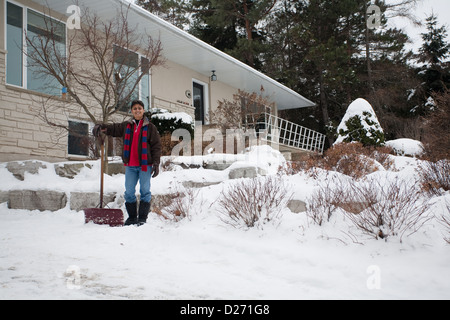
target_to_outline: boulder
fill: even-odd
[[[9,197],[8,208],[11,209],[35,210],[44,211],[57,211],[65,207],[67,203],[67,197],[64,192],[60,192],[45,190],[14,190],[9,192]]]
[[[26,171],[27,172],[32,174],[36,174],[38,173],[40,168],[44,169],[48,167],[45,164],[38,161],[24,161],[22,162],[9,162],[6,167],[13,175],[15,177],[19,180],[24,181],[24,176]]]
[[[306,203],[300,200],[290,200],[287,205],[290,210],[294,213],[298,213],[305,212],[307,211],[306,204]]]
[[[70,209],[75,211],[79,211],[83,210],[87,208],[94,208],[99,207],[100,201],[100,196],[99,192],[70,192]],[[107,204],[115,201],[116,197],[116,193],[107,193],[109,194],[104,194],[103,201]]]
[[[267,175],[266,171],[260,168],[252,166],[253,167],[238,167],[230,169],[229,174],[229,179],[252,178],[256,178],[259,175]]]
[[[55,164],[54,167],[56,174],[62,177],[73,179],[76,175],[80,173],[81,169],[85,167],[91,168],[92,167],[90,164],[84,163],[66,163],[62,164]]]

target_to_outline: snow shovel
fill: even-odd
[[[104,203],[103,198],[104,174],[104,143],[105,139],[103,134],[99,135],[98,140],[101,145],[101,168],[100,191],[100,201],[99,208],[94,208],[84,209],[85,217],[85,223],[93,222],[95,224],[104,225],[108,225],[114,227],[123,226],[124,222],[123,213],[121,209],[115,209],[103,208]]]

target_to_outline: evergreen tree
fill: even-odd
[[[423,81],[422,92],[423,103],[420,108],[415,109],[416,113],[423,114],[430,111],[430,106],[434,108],[434,106],[430,97],[435,93],[441,93],[447,91],[450,87],[450,71],[448,58],[450,54],[450,45],[446,42],[447,34],[447,28],[444,26],[438,27],[438,21],[436,16],[433,14],[426,19],[427,23],[427,33],[422,34],[423,43],[418,58],[424,65],[417,70],[419,78]]]
[[[176,26],[183,30],[187,28],[189,25],[188,13],[190,12],[190,0],[137,0],[136,4],[142,7],[152,13]]]
[[[261,69],[261,63],[258,56],[265,50],[264,45],[264,35],[258,25],[271,13],[278,0],[209,0],[205,1],[199,0],[192,0],[192,9],[195,14],[195,18],[200,20],[195,22],[191,32],[209,43],[214,42],[221,43],[227,38],[219,34],[221,30],[227,31],[227,35],[236,36],[229,40],[234,46],[224,51],[256,69]],[[214,41],[214,39],[221,39],[221,41]]]
[[[447,28],[444,26],[438,27],[438,19],[436,15],[433,14],[426,18],[427,24],[427,33],[422,33],[423,44],[420,51],[419,61],[431,65],[441,65],[449,55],[450,50],[450,46],[445,40],[447,37]]]
[[[238,36],[237,29],[237,18],[223,19],[218,15],[215,7],[211,0],[192,0],[191,13],[192,11],[192,23],[190,27],[189,32],[195,36],[222,51],[226,51],[234,49],[237,45]]]

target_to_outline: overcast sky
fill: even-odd
[[[421,0],[417,6],[415,10],[415,15],[425,24],[421,27],[417,27],[413,26],[405,19],[392,19],[388,22],[392,25],[405,30],[410,37],[413,43],[408,46],[408,48],[412,48],[416,53],[420,47],[422,43],[421,33],[426,32],[425,18],[433,12],[438,16],[438,20],[439,26],[446,25],[449,32],[450,32],[450,0]],[[446,42],[450,42],[450,38],[448,37]],[[398,0],[389,0],[391,1],[398,2]]]

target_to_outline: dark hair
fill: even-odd
[[[131,102],[131,104],[130,108],[131,108],[135,105],[138,104],[140,105],[145,109],[144,103],[140,100],[135,100]]]

